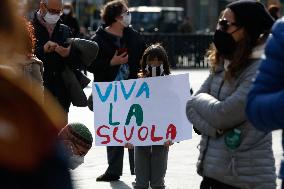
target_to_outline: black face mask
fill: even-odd
[[[232,35],[232,33],[228,33],[224,31],[217,29],[215,32],[213,42],[218,52],[222,55],[231,55],[236,49],[237,43],[234,39]],[[237,31],[238,29],[237,30],[233,32],[233,33]]]

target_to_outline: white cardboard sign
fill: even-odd
[[[189,74],[182,74],[180,75],[174,75],[128,80],[109,82],[97,82],[93,83],[93,104],[94,114],[95,136],[95,144],[98,146],[123,146],[127,143],[131,143],[135,146],[162,145],[165,141],[170,140],[176,142],[192,138],[192,127],[186,116],[186,102],[190,97]]]

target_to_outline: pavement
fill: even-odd
[[[193,132],[193,135],[191,140],[176,143],[170,147],[167,173],[165,178],[167,189],[198,189],[202,178],[196,173],[196,162],[199,154],[197,146],[201,138]],[[107,167],[107,161],[106,148],[104,147],[93,146],[85,158],[85,163],[73,171],[71,171],[72,178],[75,189],[133,189],[132,185],[135,180],[135,176],[131,176],[129,167],[127,150],[125,150],[124,165],[123,174],[119,181],[113,182],[96,182],[96,177],[97,177],[104,173]],[[69,115],[69,122],[81,122],[88,126],[91,132],[94,133],[93,121],[94,117],[93,112],[86,108],[71,107]],[[201,85],[210,72],[206,69],[195,69],[193,70],[172,70],[173,74],[189,73],[190,77],[190,83],[194,91],[197,90]],[[278,172],[282,156],[281,135],[281,131],[275,131],[273,134],[273,148],[276,161],[276,167]],[[85,88],[85,91],[88,96],[91,92],[91,87]],[[277,180],[277,189],[280,189],[280,180]]]

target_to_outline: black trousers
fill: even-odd
[[[238,188],[225,184],[213,179],[207,177],[203,177],[203,179],[200,186],[200,189],[241,189],[239,188]]]
[[[122,174],[123,165],[124,147],[122,146],[107,146],[107,151],[108,165],[109,165],[106,171],[106,173],[114,175],[121,176]],[[128,152],[129,152],[129,156],[130,170],[132,175],[136,174],[135,173],[134,169],[134,149],[129,149]]]

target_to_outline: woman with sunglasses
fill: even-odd
[[[265,8],[259,1],[243,0],[230,3],[222,13],[215,32],[214,39],[214,45],[209,52],[209,59],[211,63],[211,73],[201,87],[188,103],[186,109],[189,120],[193,123],[194,127],[202,133],[202,137],[199,148],[200,152],[197,165],[197,171],[203,178],[200,188],[203,189],[276,189],[275,162],[272,149],[272,137],[271,133],[262,132],[254,128],[248,121],[245,114],[246,97],[253,79],[256,74],[263,51],[263,47],[272,25],[274,21]]]
[[[104,24],[103,26],[99,27],[92,39],[97,42],[100,50],[99,51],[96,59],[88,69],[94,76],[94,82],[104,82],[117,81],[131,79],[136,79],[139,71],[139,62],[145,49],[145,45],[140,35],[130,26],[131,20],[131,15],[128,9],[126,2],[122,0],[115,0],[106,4],[103,9],[101,14]],[[108,146],[107,149],[108,167],[105,173],[97,178],[97,181],[104,181],[109,182],[118,180],[122,174],[123,163],[124,147],[122,146]],[[129,155],[131,174],[134,174],[134,151],[129,149]]]

